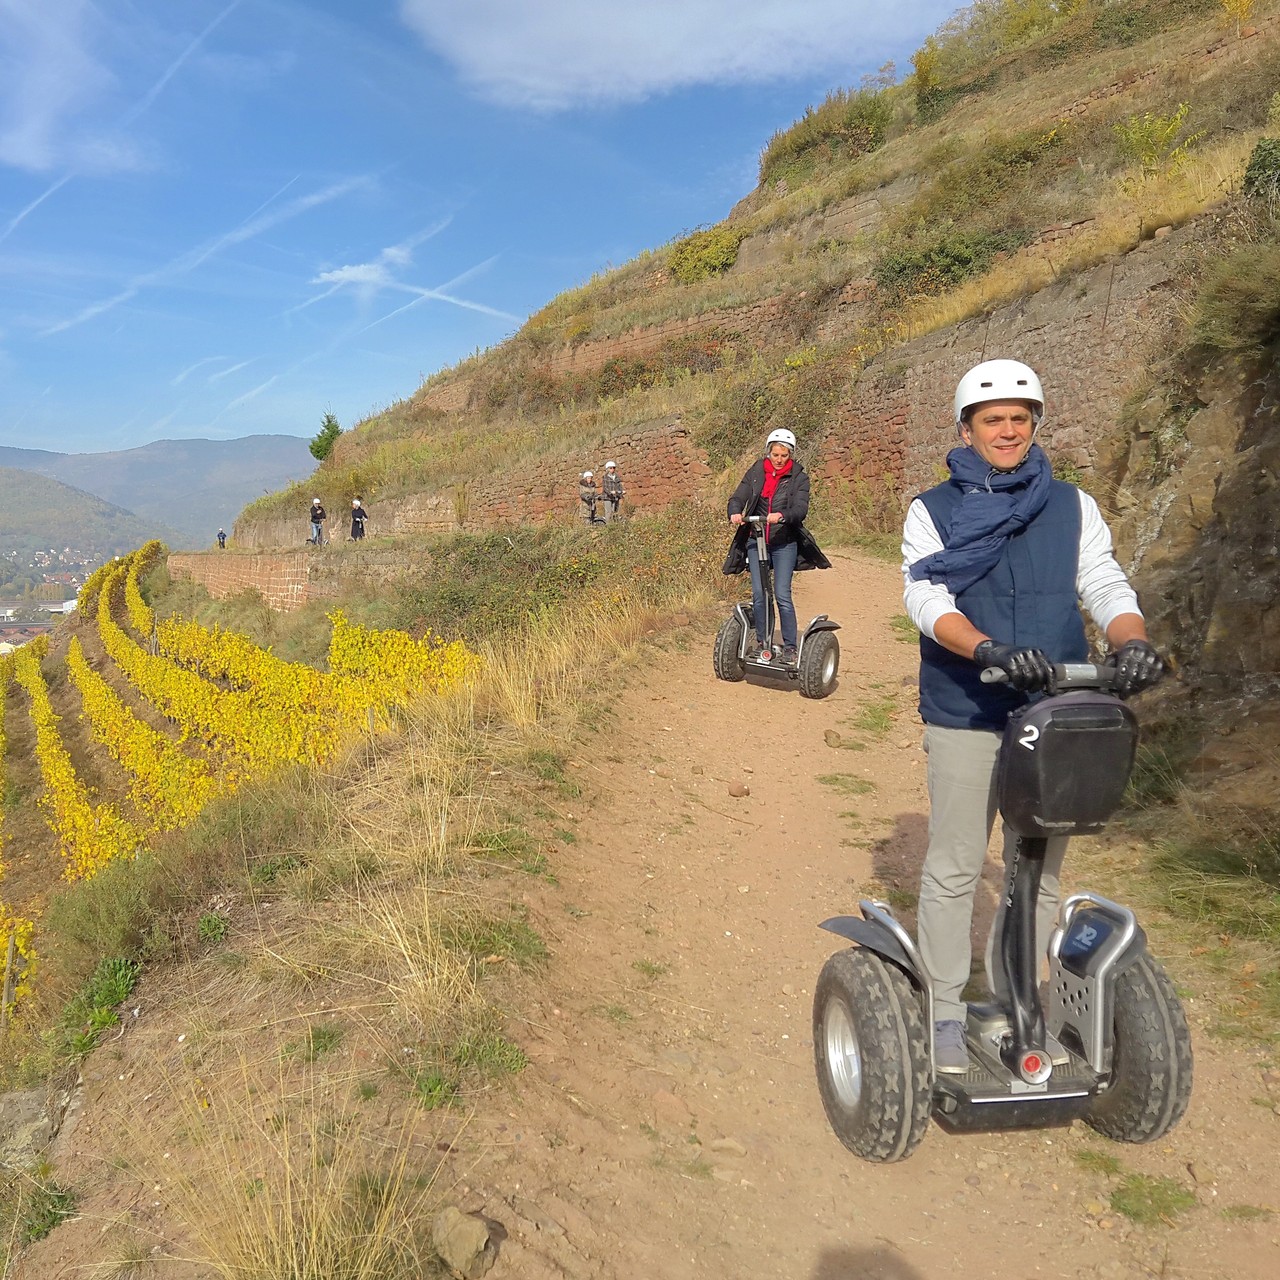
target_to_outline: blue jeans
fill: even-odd
[[[323,525],[319,522],[313,521],[311,524],[311,537],[310,541],[315,545],[320,545],[322,541]]]
[[[797,621],[791,591],[791,583],[798,556],[798,543],[792,542],[780,547],[769,548],[769,562],[773,571],[773,587],[784,647],[795,647],[797,643]],[[753,609],[757,638],[762,646],[772,643],[772,636],[765,636],[765,607],[756,540],[752,538],[747,543],[747,555],[752,585]]]

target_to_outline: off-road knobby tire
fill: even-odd
[[[837,1137],[853,1153],[871,1162],[893,1162],[909,1156],[920,1142],[930,1119],[932,1076],[928,1035],[920,997],[903,971],[866,948],[853,948],[831,955],[820,975],[814,995],[813,1042],[819,1090],[827,1117]],[[855,1100],[833,1080],[828,1057],[828,1019],[842,1019],[853,1032],[860,1074],[860,1090]]]
[[[740,655],[744,628],[739,615],[735,612],[721,626],[715,639],[713,653],[713,666],[716,677],[724,681],[735,682],[743,680],[745,673],[745,663]]]
[[[839,644],[832,631],[820,631],[809,638],[803,646],[798,670],[799,678],[799,690],[802,696],[811,699],[820,699],[829,696],[835,689],[839,665]]]
[[[1113,1025],[1114,1043],[1113,1068],[1109,1087],[1096,1097],[1084,1119],[1094,1130],[1118,1142],[1147,1143],[1162,1137],[1178,1123],[1187,1109],[1192,1088],[1193,1066],[1190,1036],[1185,1014],[1175,990],[1159,962],[1145,954],[1117,977],[1114,994]]]

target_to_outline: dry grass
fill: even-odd
[[[502,1035],[500,1003],[526,958],[543,955],[543,945],[511,903],[511,876],[525,873],[470,854],[522,798],[518,761],[554,749],[611,665],[634,659],[640,637],[661,623],[654,611],[621,602],[531,622],[524,634],[488,649],[484,672],[468,687],[418,704],[394,733],[366,742],[314,785],[331,794],[332,832],[308,831],[310,865],[298,865],[232,908],[228,937],[202,959],[167,969],[162,978],[165,1030],[156,1044],[134,1050],[146,1064],[121,1087],[169,1099],[138,1135],[127,1114],[118,1116],[122,1161],[147,1188],[154,1185],[182,1225],[153,1236],[224,1277],[268,1276],[302,1280],[391,1280],[435,1274],[427,1232],[440,1203],[438,1139],[454,1141],[466,1122],[466,1098],[520,1067],[524,1055]],[[117,1235],[90,1264],[102,1275],[128,1274],[141,1235]]]
[[[434,1149],[439,1125],[421,1111],[407,1110],[398,1129],[389,1134],[373,1123],[370,1110],[336,1095],[326,1077],[317,1071],[292,1072],[244,1059],[217,1085],[191,1076],[169,1082],[175,1096],[180,1097],[189,1150],[177,1166],[160,1151],[143,1149],[138,1171],[157,1181],[189,1227],[196,1258],[227,1280],[255,1276],[310,1280],[407,1280],[434,1273],[429,1227],[438,1202],[435,1185],[441,1162]]]
[[[1114,180],[1113,194],[1093,224],[1066,243],[1032,245],[997,263],[989,272],[936,298],[919,300],[907,308],[892,339],[905,342],[985,313],[1129,251],[1158,227],[1182,225],[1236,191],[1253,146],[1261,133],[1237,135],[1192,153],[1187,163],[1176,172],[1142,181],[1131,171]]]

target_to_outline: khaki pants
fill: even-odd
[[[934,982],[935,1020],[964,1020],[966,1011],[961,995],[970,973],[972,912],[996,812],[996,761],[1002,735],[999,731],[958,729],[927,725],[925,731],[930,803],[929,843],[924,864],[918,908],[918,941],[921,955]],[[1060,895],[1060,872],[1068,841],[1065,837],[1048,840],[1036,916],[1036,953],[1045,955],[1057,912]],[[994,968],[1007,888],[1003,889],[987,942],[985,960],[988,985],[999,999],[1008,995]],[[1016,838],[1005,830],[1003,854],[1007,870]]]

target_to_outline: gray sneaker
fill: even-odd
[[[964,1074],[968,1072],[970,1064],[965,1041],[965,1026],[960,1020],[944,1020],[934,1023],[934,1062],[936,1070],[941,1073],[954,1074]]]

